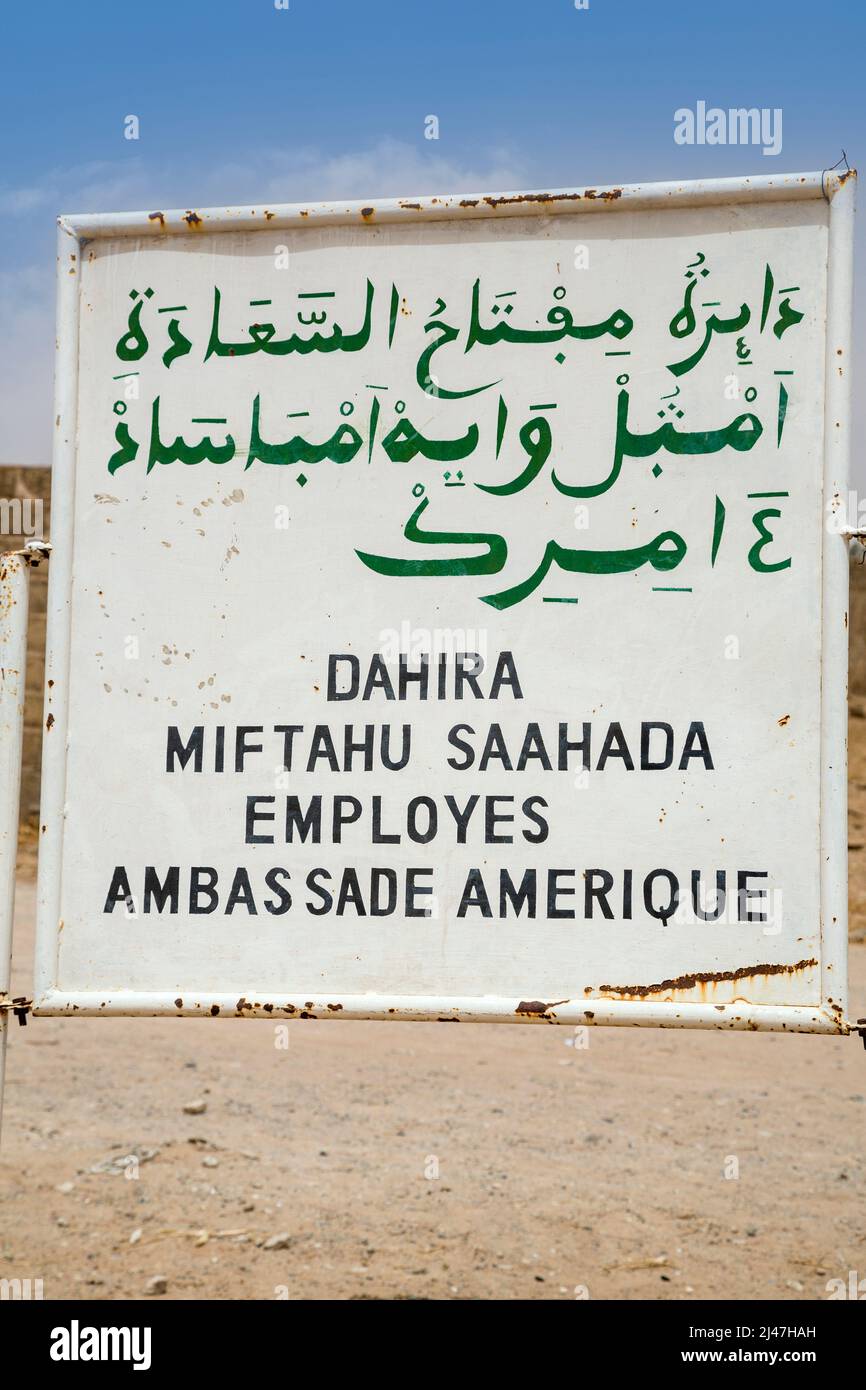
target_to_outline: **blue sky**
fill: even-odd
[[[44,2],[5,8],[0,92],[2,251],[0,266],[0,462],[48,463],[50,459],[54,226],[56,213],[306,199],[552,187],[819,169],[834,164],[844,148],[855,166],[866,134],[866,108],[856,67],[866,51],[866,5],[838,0],[723,0],[593,0],[582,12],[569,0],[292,0],[285,11],[269,0],[150,0],[140,5],[94,0],[78,5]],[[778,156],[764,156],[759,147],[681,146],[673,142],[674,110],[701,100],[718,107],[781,107],[784,143]],[[124,139],[124,117],[134,113],[141,123],[138,141]],[[858,294],[855,329],[862,364],[864,297]],[[424,139],[424,119],[433,113],[439,119],[439,140]],[[856,460],[866,418],[857,408]],[[866,483],[866,468],[855,463],[853,477]]]

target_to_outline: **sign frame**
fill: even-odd
[[[314,1018],[519,1022],[763,1030],[848,1034],[853,1026],[847,1018],[847,680],[848,550],[845,509],[848,492],[850,350],[855,173],[825,172],[519,193],[458,195],[368,201],[64,216],[58,217],[54,444],[52,472],[52,554],[49,583],[34,1002],[35,1015]],[[666,980],[638,999],[576,998],[564,1001],[513,998],[319,994],[307,996],[140,992],[129,990],[70,992],[57,987],[58,949],[62,928],[62,871],[74,549],[73,512],[77,448],[78,334],[82,258],[95,238],[190,238],[211,232],[479,219],[575,214],[615,218],[621,210],[825,199],[830,204],[825,371],[822,580],[820,785],[821,901],[821,1004],[817,1006],[683,1000],[684,983]]]

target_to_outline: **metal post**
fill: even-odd
[[[30,555],[26,551],[0,555],[0,1130],[2,1118],[6,1050],[10,1015],[11,961],[24,713]]]

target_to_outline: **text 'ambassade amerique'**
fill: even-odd
[[[281,791],[247,791],[238,804],[238,840],[257,858],[267,845],[293,847],[288,862],[269,866],[237,865],[227,871],[212,865],[115,865],[105,899],[104,913],[207,915],[211,913],[283,916],[299,909],[309,915],[438,917],[435,864],[370,864],[370,847],[438,845],[447,850],[476,845],[545,845],[551,831],[546,796],[523,786],[513,795],[469,785],[438,795],[398,796],[370,795],[347,791],[298,793],[289,789],[294,774],[360,774],[377,770],[399,774],[413,765],[413,738],[431,758],[430,731],[408,720],[399,724],[366,722],[300,724],[168,725],[160,756],[167,777],[276,776]],[[470,863],[454,905],[454,916],[630,920],[645,917],[664,923],[685,905],[699,922],[766,920],[766,871],[724,866],[648,869],[591,867],[574,864],[487,869]],[[614,768],[647,775],[672,770],[691,776],[714,772],[710,734],[699,717],[678,728],[662,718],[646,718],[627,725],[578,717],[571,721],[526,721],[506,729],[501,721],[455,721],[444,733],[443,762],[454,774],[599,774]],[[359,702],[371,708],[384,701],[426,707],[431,702],[518,702],[526,699],[513,653],[502,651],[489,670],[478,652],[413,662],[401,656],[393,669],[377,654],[363,666],[355,654],[329,655],[326,694],[329,703]],[[300,846],[340,845],[363,860],[335,870],[302,862]]]

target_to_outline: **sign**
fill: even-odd
[[[708,183],[352,204],[61,218],[59,240],[59,343],[36,1013],[540,1020],[845,1032],[845,766],[847,381],[853,181],[847,175],[808,175]]]

